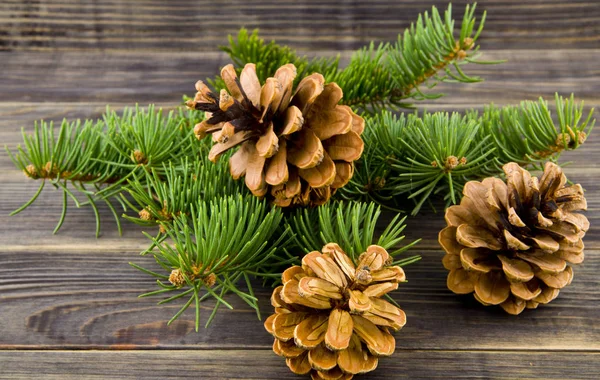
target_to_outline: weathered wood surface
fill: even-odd
[[[263,350],[199,351],[184,351],[128,351],[123,352],[101,351],[36,351],[0,352],[0,379],[30,379],[31,372],[45,379],[67,380],[76,379],[164,379],[168,378],[221,379],[301,379],[282,366],[283,359]],[[457,351],[449,350],[412,352],[399,349],[392,357],[380,361],[377,371],[361,377],[376,380],[391,379],[455,379],[459,378],[480,379],[500,378],[513,379],[597,379],[599,354],[595,352],[515,352],[493,351]]]
[[[106,104],[125,105],[156,103],[162,105],[172,105],[181,101],[182,94],[192,95],[195,91],[194,84],[197,80],[216,76],[222,66],[228,63],[226,54],[214,51],[206,53],[178,52],[173,53],[155,52],[64,52],[59,50],[49,53],[30,51],[0,52],[2,67],[0,101],[10,106],[15,103],[23,103],[32,107],[15,110],[17,118],[30,124],[33,118],[22,119],[24,111],[56,103],[95,103],[97,111],[102,111]],[[470,108],[493,102],[500,105],[517,103],[521,100],[534,100],[540,97],[553,98],[555,91],[565,95],[575,92],[591,106],[599,106],[600,96],[597,90],[600,85],[600,69],[597,63],[600,59],[600,42],[596,49],[548,50],[489,49],[490,45],[482,39],[482,58],[486,60],[508,60],[500,65],[478,65],[470,64],[463,67],[466,74],[483,77],[484,82],[471,85],[463,84],[441,84],[436,89],[449,95],[431,104],[440,107],[446,106],[451,110],[460,107]],[[335,56],[339,51],[329,50],[312,54]],[[348,60],[351,52],[341,51],[342,64]],[[54,107],[55,117],[61,117],[62,108]],[[14,129],[20,126],[19,122],[11,125]]]
[[[92,211],[72,208],[59,235],[50,233],[60,213],[60,198],[51,190],[45,192],[32,208],[12,218],[7,215],[34,194],[38,184],[22,176],[2,150],[0,160],[0,378],[31,378],[34,374],[46,378],[293,378],[281,359],[270,352],[271,339],[251,309],[233,297],[234,311],[221,310],[210,329],[193,332],[193,312],[187,312],[169,328],[166,324],[179,305],[157,306],[158,298],[138,299],[137,294],[154,289],[154,280],[128,265],[130,261],[152,267],[152,260],[137,253],[148,245],[139,227],[124,222],[124,237],[120,237],[107,209],[101,207],[103,237],[95,239]],[[394,40],[397,33],[433,4],[444,7],[442,1],[282,1],[182,2],[102,0],[92,1],[5,0],[0,3],[0,142],[14,148],[21,140],[20,127],[31,128],[35,119],[53,120],[98,117],[108,103],[116,110],[137,103],[173,107],[184,93],[192,94],[194,81],[215,74],[228,58],[215,48],[240,27],[260,27],[264,37],[276,39],[310,55],[341,55],[344,62],[354,49],[373,39]],[[600,139],[595,132],[581,150],[564,155],[564,160],[574,160],[565,173],[586,188],[592,227],[585,240],[587,249],[585,263],[576,267],[574,281],[549,305],[513,318],[493,308],[482,308],[469,297],[458,297],[447,290],[436,234],[444,224],[442,214],[427,210],[408,221],[407,240],[424,239],[412,252],[423,255],[423,260],[405,269],[409,280],[394,296],[408,315],[408,325],[397,334],[398,350],[392,358],[381,360],[378,370],[367,378],[597,378],[600,371],[600,211]],[[486,82],[474,85],[441,85],[447,97],[420,106],[432,110],[460,110],[482,107],[484,103],[509,104],[542,96],[551,99],[555,90],[565,95],[573,92],[590,107],[600,107],[600,7],[597,1],[540,1],[480,0],[479,9],[488,9],[488,22],[481,41],[485,59],[509,59],[502,66],[466,66],[466,72],[485,78]],[[257,288],[262,314],[269,314],[269,288]],[[454,1],[455,14],[461,14],[465,1]]]
[[[164,325],[183,303],[156,306],[160,297],[138,299],[136,295],[155,289],[155,283],[146,275],[127,265],[131,261],[149,268],[155,267],[151,258],[138,256],[137,251],[129,252],[107,247],[103,250],[87,251],[80,250],[3,252],[0,256],[0,285],[2,312],[0,323],[0,348],[135,348],[270,349],[273,339],[263,328],[254,311],[238,298],[230,297],[234,310],[221,310],[209,329],[193,333],[194,315],[191,309],[169,328]],[[516,317],[508,317],[500,309],[482,307],[469,296],[461,297],[452,294],[446,287],[446,272],[440,265],[442,251],[416,249],[424,257],[421,261],[406,268],[408,281],[393,296],[406,312],[409,323],[397,334],[398,348],[406,350],[469,350],[478,349],[526,350],[530,349],[600,351],[600,278],[596,275],[600,270],[600,250],[587,250],[585,262],[575,268],[575,280],[549,305]],[[271,289],[258,287],[256,291],[263,316],[272,312],[269,302]],[[207,302],[201,313],[203,322],[208,317],[214,303]]]
[[[422,12],[434,5],[443,10],[449,2],[440,0],[422,1],[415,0],[393,1],[379,0],[369,1],[347,0],[270,0],[250,1],[244,0],[224,1],[202,0],[191,3],[184,0],[171,0],[167,3],[160,0],[129,1],[109,0],[88,0],[76,2],[67,0],[4,0],[0,5],[0,50],[84,50],[126,51],[135,50],[158,51],[213,51],[216,46],[224,43],[226,34],[243,26],[251,29],[259,27],[266,38],[275,38],[300,50],[330,49],[338,51],[358,48],[373,40],[393,41]],[[600,26],[597,22],[600,12],[595,0],[486,0],[479,2],[479,7],[489,12],[485,38],[496,47],[567,49],[578,47],[588,48],[597,47],[600,40]],[[465,5],[472,2],[464,0],[454,0],[454,15],[461,15]]]

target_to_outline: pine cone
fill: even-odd
[[[245,175],[245,183],[254,195],[261,197],[269,194],[277,205],[284,207],[292,205],[320,205],[326,203],[335,190],[348,183],[354,172],[353,162],[361,156],[363,149],[363,142],[360,136],[364,128],[364,120],[347,106],[337,104],[342,97],[342,91],[336,83],[324,84],[323,75],[316,73],[303,78],[292,96],[292,88],[297,68],[292,64],[284,65],[261,87],[253,64],[247,64],[238,79],[233,65],[226,65],[220,73],[229,91],[222,89],[218,97],[201,81],[196,82],[197,95],[187,104],[190,109],[207,111],[207,119],[193,128],[199,139],[212,132],[215,143],[208,156],[214,162],[223,153],[236,146],[241,145],[229,160],[231,176],[236,179]]]
[[[545,304],[557,297],[560,289],[572,282],[573,272],[570,264],[580,264],[584,258],[582,238],[590,226],[586,217],[573,211],[585,210],[587,206],[581,185],[565,186],[567,180],[560,167],[548,161],[540,181],[515,163],[506,164],[503,168],[507,178],[506,183],[497,178],[487,178],[481,182],[471,181],[464,186],[462,204],[449,207],[446,211],[445,218],[448,226],[439,233],[439,241],[446,253],[442,263],[450,272],[447,279],[448,288],[458,294],[474,293],[474,297],[484,305],[499,305],[507,312],[515,315],[520,313],[526,308],[536,308],[540,303]]]
[[[405,281],[404,271],[399,266],[388,266],[391,259],[386,250],[373,244],[360,256],[357,269],[352,261],[336,243],[329,243],[323,247],[322,252],[314,251],[303,257],[302,266],[289,267],[282,275],[283,285],[275,289],[271,298],[275,311],[265,322],[265,329],[275,337],[273,349],[276,354],[285,357],[288,367],[296,374],[311,374],[313,379],[351,379],[354,374],[370,372],[376,368],[379,356],[389,356],[395,351],[395,339],[387,329],[397,331],[405,325],[406,317],[403,311],[379,297],[397,288],[399,282]]]

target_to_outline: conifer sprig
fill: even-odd
[[[250,34],[246,28],[241,28],[235,39],[230,34],[228,38],[229,46],[220,46],[220,49],[228,54],[233,62],[239,75],[245,64],[253,62],[256,66],[256,73],[261,83],[265,82],[267,78],[272,77],[278,68],[286,64],[291,63],[297,68],[297,74],[294,82],[294,86],[304,77],[314,72],[325,74],[337,69],[339,61],[339,57],[329,59],[325,58],[318,58],[310,59],[305,56],[299,56],[296,51],[289,47],[280,45],[272,41],[268,43],[258,35],[258,29],[253,30]],[[207,81],[218,90],[225,88],[225,84],[219,75],[214,78]]]
[[[535,168],[537,163],[547,160],[556,161],[562,151],[578,148],[586,139],[594,126],[593,109],[585,114],[582,102],[577,104],[572,96],[566,99],[555,95],[556,123],[553,118],[547,102],[541,98],[536,102],[526,101],[517,106],[496,107],[492,105],[485,108],[484,112],[470,111],[465,114],[443,112],[402,115],[397,116],[387,111],[368,119],[364,135],[366,151],[357,163],[356,173],[349,185],[339,190],[343,199],[370,200],[395,208],[402,207],[402,200],[414,200],[413,214],[417,213],[426,201],[437,195],[442,197],[449,205],[460,201],[463,186],[468,181],[501,174],[501,166],[512,161]]]
[[[400,218],[400,215],[396,215],[376,239],[376,231],[377,223],[381,214],[381,209],[373,203],[349,202],[337,201],[315,208],[307,208],[298,210],[287,218],[286,223],[295,234],[293,241],[295,252],[302,254],[312,251],[319,250],[327,243],[335,242],[356,262],[360,254],[366,251],[368,245],[377,244],[387,250],[394,259],[399,255],[418,243],[420,239],[400,247],[399,244],[405,239],[402,234],[406,217]],[[419,260],[421,256],[414,256],[400,260],[396,260],[392,265],[406,265]]]
[[[64,120],[56,134],[54,124],[43,121],[35,124],[34,131],[30,136],[23,131],[24,147],[19,145],[15,154],[6,149],[16,166],[29,178],[41,181],[39,189],[31,199],[10,215],[15,215],[30,206],[41,193],[47,182],[62,192],[62,211],[54,231],[55,234],[63,224],[68,208],[68,197],[79,207],[89,204],[95,212],[97,224],[96,233],[99,234],[99,219],[96,204],[99,200],[105,200],[119,224],[119,217],[109,200],[97,197],[101,185],[104,191],[109,192],[119,188],[127,176],[128,171],[123,168],[124,160],[105,138],[104,123],[100,121],[70,122]],[[106,164],[113,161],[116,165]],[[75,193],[80,193],[79,199]],[[81,195],[85,200],[81,200]]]
[[[486,107],[481,118],[482,129],[479,136],[491,136],[497,148],[499,162],[504,163],[513,161],[523,165],[533,164],[547,160],[556,160],[563,151],[576,149],[586,140],[594,126],[593,109],[589,110],[586,115],[583,101],[577,103],[572,93],[568,99],[555,94],[554,108],[557,114],[553,117],[546,100],[540,97],[538,101],[522,101],[519,106],[510,106],[499,108],[493,105]]]
[[[196,157],[192,156],[184,158],[180,164],[171,163],[163,165],[161,170],[144,171],[143,178],[136,176],[129,180],[125,188],[133,200],[133,204],[123,193],[122,200],[139,215],[135,216],[123,215],[127,219],[141,225],[163,225],[172,221],[175,216],[181,214],[189,214],[193,205],[199,200],[208,201],[226,196],[238,194],[246,195],[250,193],[241,181],[234,181],[229,174],[227,160],[221,160],[215,163],[209,161],[206,153]]]
[[[266,202],[255,197],[238,195],[224,197],[210,201],[199,200],[192,205],[189,213],[180,213],[167,223],[163,223],[167,239],[151,237],[154,258],[163,271],[155,272],[130,263],[134,267],[156,278],[160,289],[143,294],[139,297],[160,295],[169,296],[158,303],[163,304],[183,298],[185,302],[169,323],[175,320],[188,308],[195,304],[197,330],[200,322],[200,303],[208,298],[215,298],[215,305],[206,323],[208,327],[220,306],[233,308],[224,297],[231,292],[238,296],[260,315],[250,278],[255,276],[274,278],[281,276],[276,271],[297,262],[306,253],[319,249],[328,242],[337,242],[354,260],[372,244],[380,245],[389,251],[394,260],[393,265],[407,265],[419,260],[420,256],[398,259],[399,255],[414,245],[418,240],[403,246],[398,246],[403,240],[404,218],[394,217],[381,233],[377,234],[377,223],[382,211],[374,203],[337,202],[310,209],[303,209],[285,217],[280,208],[269,208]]]
[[[418,21],[400,35],[395,43],[373,42],[353,54],[347,66],[342,69],[339,64],[339,56],[331,59],[309,59],[304,56],[298,56],[295,51],[286,46],[281,46],[272,41],[267,43],[258,36],[258,31],[254,30],[250,35],[246,29],[241,29],[236,39],[229,37],[229,46],[222,46],[222,50],[228,53],[239,74],[246,63],[255,63],[257,74],[261,83],[274,74],[279,66],[286,63],[293,63],[298,69],[296,80],[314,72],[323,74],[327,82],[335,82],[342,88],[344,95],[342,103],[359,110],[373,112],[392,107],[410,107],[409,101],[440,98],[442,93],[428,93],[424,88],[431,88],[443,81],[470,83],[481,81],[481,78],[468,76],[461,67],[467,63],[496,63],[477,61],[479,48],[477,41],[482,30],[486,15],[485,11],[479,21],[475,17],[476,4],[467,7],[462,19],[460,31],[455,31],[455,22],[452,18],[452,8],[450,4],[442,17],[436,8],[419,16]],[[221,79],[209,81],[218,89],[225,87]]]
[[[108,109],[101,119],[70,122],[63,120],[59,129],[55,131],[54,124],[43,121],[36,123],[33,134],[27,135],[23,129],[24,148],[19,145],[15,154],[6,148],[16,167],[22,170],[30,179],[41,180],[40,188],[31,199],[11,214],[17,214],[33,204],[48,182],[62,192],[63,208],[54,232],[58,231],[64,222],[68,208],[68,198],[72,200],[76,207],[90,206],[96,218],[96,236],[100,234],[100,222],[97,203],[106,203],[116,221],[120,232],[120,216],[111,202],[115,198],[125,206],[116,195],[121,193],[126,182],[137,174],[139,178],[146,178],[142,174],[149,170],[162,170],[164,163],[177,162],[188,156],[199,156],[201,147],[193,136],[192,125],[202,117],[201,113],[196,111],[181,111],[163,114],[162,110],[156,110],[151,104],[146,111],[136,106],[134,109],[126,108],[121,115]]]
[[[215,306],[207,321],[206,326],[212,321],[219,307],[233,308],[223,297],[230,292],[237,295],[260,315],[257,300],[253,293],[250,277],[254,275],[272,260],[281,261],[273,258],[289,243],[291,232],[287,229],[279,233],[283,215],[280,209],[268,207],[267,203],[256,198],[237,195],[210,201],[199,200],[190,206],[190,215],[183,213],[174,216],[172,221],[164,225],[166,234],[169,239],[158,239],[146,234],[156,248],[153,252],[156,261],[165,272],[158,273],[142,268],[135,264],[131,265],[157,278],[158,290],[142,294],[141,297],[174,294],[158,303],[163,304],[182,298],[187,300],[178,312],[170,319],[169,324],[179,317],[190,305],[195,305],[196,315],[196,330],[198,330],[200,318],[200,302],[207,298],[215,298]],[[240,290],[240,283],[244,284],[248,290]]]

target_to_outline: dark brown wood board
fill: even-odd
[[[140,227],[124,222],[124,235],[120,237],[108,209],[101,207],[102,237],[95,239],[92,210],[72,208],[59,235],[51,235],[61,210],[59,194],[47,190],[31,208],[13,218],[7,215],[30,197],[39,186],[14,168],[5,151],[0,151],[0,378],[97,379],[171,378],[232,379],[279,379],[296,378],[271,350],[272,339],[249,307],[232,296],[233,311],[222,309],[210,327],[194,333],[192,310],[169,327],[165,324],[181,305],[156,306],[157,298],[136,298],[139,293],[155,289],[153,279],[128,265],[132,262],[153,267],[151,258],[138,256],[148,243]],[[183,94],[193,94],[195,80],[215,75],[228,59],[217,47],[242,26],[261,29],[262,36],[288,44],[304,54],[332,56],[339,53],[345,63],[353,50],[373,40],[391,41],[421,13],[434,5],[444,9],[446,2],[409,0],[344,1],[322,0],[199,1],[47,0],[3,0],[0,4],[0,142],[14,148],[21,140],[21,127],[31,131],[34,121],[99,117],[108,103],[113,109],[153,103],[169,109],[179,103]],[[419,216],[407,219],[406,240],[424,239],[412,252],[424,256],[421,261],[406,268],[408,281],[393,295],[408,315],[408,324],[397,335],[397,353],[380,361],[378,369],[363,379],[416,378],[598,379],[600,373],[600,138],[596,130],[581,149],[564,155],[568,178],[585,186],[592,226],[585,239],[586,261],[575,268],[575,279],[553,303],[513,318],[494,308],[483,308],[469,297],[456,296],[447,290],[436,233],[444,226],[443,213],[425,209]],[[420,109],[461,111],[493,102],[500,105],[573,92],[590,107],[600,107],[600,3],[596,1],[544,1],[481,0],[477,8],[489,11],[481,42],[484,59],[508,59],[502,66],[466,66],[466,72],[486,79],[480,84],[444,84],[439,87],[448,96],[419,105]],[[270,288],[256,288],[263,316],[269,313]],[[467,1],[453,1],[456,15],[461,13]],[[205,303],[201,320],[206,321],[212,303]]]

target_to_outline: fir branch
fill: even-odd
[[[239,289],[239,282],[247,276],[265,270],[261,268],[275,258],[278,250],[286,247],[291,236],[289,229],[280,234],[276,233],[283,217],[281,210],[277,208],[269,209],[266,202],[254,197],[247,197],[236,195],[210,201],[199,200],[190,206],[190,215],[183,213],[174,216],[172,222],[164,225],[169,240],[154,238],[148,235],[155,247],[153,254],[159,266],[163,268],[164,273],[157,273],[140,267],[132,263],[131,265],[156,278],[160,289],[140,296],[176,294],[163,300],[161,304],[187,297],[187,301],[169,323],[176,319],[192,304],[196,305],[196,329],[198,331],[200,302],[207,298],[214,298],[216,303],[206,326],[211,322],[218,308],[222,305],[232,308],[223,297],[230,292],[235,293],[258,313],[258,303],[250,288],[247,292]],[[170,284],[164,283],[167,278]]]
[[[64,120],[56,133],[54,124],[45,122],[36,123],[32,134],[23,133],[24,147],[18,145],[15,154],[6,148],[16,167],[24,172],[29,178],[42,181],[40,186],[34,197],[12,213],[12,216],[32,205],[48,182],[63,193],[63,207],[54,233],[62,226],[68,210],[68,198],[72,200],[77,207],[90,206],[95,212],[98,236],[100,223],[97,202],[106,202],[120,229],[119,216],[111,202],[122,190],[128,179],[152,169],[162,169],[164,163],[190,155],[195,156],[200,154],[200,145],[195,142],[191,125],[199,120],[203,115],[196,111],[186,111],[170,112],[167,116],[150,105],[146,111],[137,107],[133,109],[125,109],[121,116],[108,109],[101,120],[93,120],[68,122]],[[86,199],[81,200],[78,194]]]
[[[330,59],[323,58],[310,60],[305,56],[301,56],[297,55],[296,51],[287,46],[281,46],[272,41],[268,43],[258,35],[258,29],[253,30],[250,35],[247,29],[241,28],[236,38],[229,35],[229,46],[220,46],[220,49],[228,54],[232,60],[238,74],[239,75],[246,63],[254,63],[256,66],[256,73],[261,83],[264,83],[268,77],[272,77],[278,68],[289,63],[293,63],[297,70],[295,85],[305,76],[315,72],[326,73],[337,70],[339,57]],[[226,86],[220,76],[207,80],[218,91]]]
[[[491,105],[485,108],[481,121],[483,126],[480,135],[492,136],[498,151],[499,161],[503,163],[512,161],[523,165],[527,165],[549,160],[556,161],[563,151],[576,149],[586,140],[594,125],[592,108],[585,117],[583,101],[578,104],[575,102],[573,93],[567,100],[555,93],[555,102],[557,125],[553,120],[552,115],[548,107],[548,102],[541,98],[536,102],[532,101],[521,102],[520,106],[510,106],[501,108]]]
[[[467,7],[463,16],[460,31],[455,31],[451,5],[449,5],[442,18],[436,8],[432,7],[431,14],[426,12],[402,34],[394,44],[373,42],[353,54],[347,66],[342,69],[339,65],[339,57],[334,59],[316,59],[310,60],[304,56],[298,56],[294,50],[277,44],[272,40],[269,44],[259,37],[256,29],[250,35],[245,28],[239,32],[237,38],[229,37],[229,46],[222,47],[230,56],[239,74],[246,63],[255,63],[259,79],[264,82],[266,78],[272,76],[280,65],[292,62],[298,69],[297,81],[303,77],[314,72],[323,74],[327,82],[336,82],[344,92],[342,103],[359,110],[373,112],[392,107],[411,107],[407,101],[439,98],[443,93],[430,94],[421,87],[433,88],[439,82],[447,81],[469,83],[481,81],[479,77],[471,77],[464,73],[462,66],[467,63],[497,63],[477,61],[479,48],[477,42],[485,21],[485,12],[478,23],[475,17],[475,4]],[[210,83],[218,89],[224,88],[224,83],[217,78]]]
[[[233,180],[229,174],[228,160],[220,160],[216,163],[208,161],[207,152],[197,157],[186,157],[180,164],[176,165],[172,162],[166,164],[159,170],[144,171],[143,178],[136,176],[127,183],[126,190],[133,199],[134,205],[121,193],[122,199],[137,213],[137,217],[122,215],[127,219],[141,225],[160,225],[164,232],[164,225],[173,220],[176,215],[189,214],[193,204],[199,200],[208,201],[225,196],[239,194],[245,195],[250,193],[242,182]],[[207,139],[204,139],[200,146],[208,150]]]
[[[108,143],[122,156],[120,162],[107,162],[107,164],[120,165],[134,172],[136,168],[142,167],[148,170],[152,168],[161,169],[164,163],[175,161],[198,152],[198,147],[193,136],[193,130],[189,128],[184,129],[180,118],[176,117],[172,110],[168,115],[163,115],[162,109],[155,110],[151,104],[146,111],[136,106],[135,109],[126,108],[120,117],[115,111],[107,111],[103,117],[107,130],[106,135]],[[129,162],[125,164],[121,163],[123,160],[127,162],[128,157]]]
[[[444,95],[440,93],[428,94],[420,90],[421,85],[431,88],[440,82],[451,80],[466,83],[480,82],[480,78],[467,76],[460,67],[467,63],[483,63],[476,60],[479,47],[476,43],[483,29],[487,12],[483,13],[478,25],[475,16],[476,2],[471,6],[467,5],[462,19],[460,32],[457,34],[454,29],[455,22],[452,18],[452,7],[450,3],[442,18],[436,7],[432,7],[431,14],[427,12],[419,16],[417,21],[399,37],[397,42],[389,51],[387,63],[394,88],[403,90],[398,100],[409,98],[416,100],[435,99]],[[393,93],[390,101],[393,105],[395,97]]]
[[[373,203],[349,202],[343,202],[337,201],[315,208],[307,208],[298,210],[287,218],[286,223],[290,230],[295,231],[293,251],[302,256],[311,251],[320,250],[326,243],[336,242],[356,263],[360,254],[366,251],[368,245],[377,244],[389,251],[390,255],[394,258],[419,242],[420,239],[398,248],[398,245],[405,238],[402,234],[405,227],[404,222],[407,217],[401,218],[398,214],[392,219],[381,234],[375,239],[375,234],[378,220],[381,214],[381,209]],[[395,262],[407,264],[419,260],[419,255]]]
[[[54,233],[58,231],[63,224],[68,208],[68,198],[71,198],[77,207],[81,207],[84,203],[73,192],[79,192],[87,199],[87,203],[93,208],[97,200],[90,196],[94,192],[85,190],[83,183],[98,185],[104,185],[105,190],[119,189],[127,173],[121,166],[123,160],[107,141],[104,135],[104,124],[100,122],[82,121],[68,122],[64,119],[56,135],[53,123],[41,122],[35,124],[33,135],[27,135],[23,129],[24,148],[19,145],[15,154],[6,148],[16,167],[23,171],[29,178],[43,181],[34,197],[12,213],[14,215],[28,208],[37,198],[48,182],[63,193],[63,203],[61,215],[55,228]],[[106,162],[114,162],[118,165],[110,165]],[[114,218],[118,219],[118,215],[113,213]]]
[[[582,103],[576,104],[573,95],[568,100],[556,95],[557,124],[553,119],[547,103],[542,99],[536,102],[526,101],[517,106],[507,106],[500,109],[489,105],[482,114],[473,110],[463,115],[456,113],[428,113],[397,116],[387,111],[367,119],[367,126],[363,135],[367,149],[364,155],[356,164],[356,174],[348,185],[340,190],[340,196],[345,199],[371,200],[392,208],[398,208],[406,200],[414,200],[413,215],[417,213],[425,202],[434,196],[442,195],[447,204],[454,204],[460,201],[463,186],[469,180],[480,180],[488,176],[500,175],[504,164],[513,161],[527,167],[537,168],[536,163],[548,160],[556,161],[562,151],[577,148],[584,142],[594,125],[593,109],[585,116]]]

